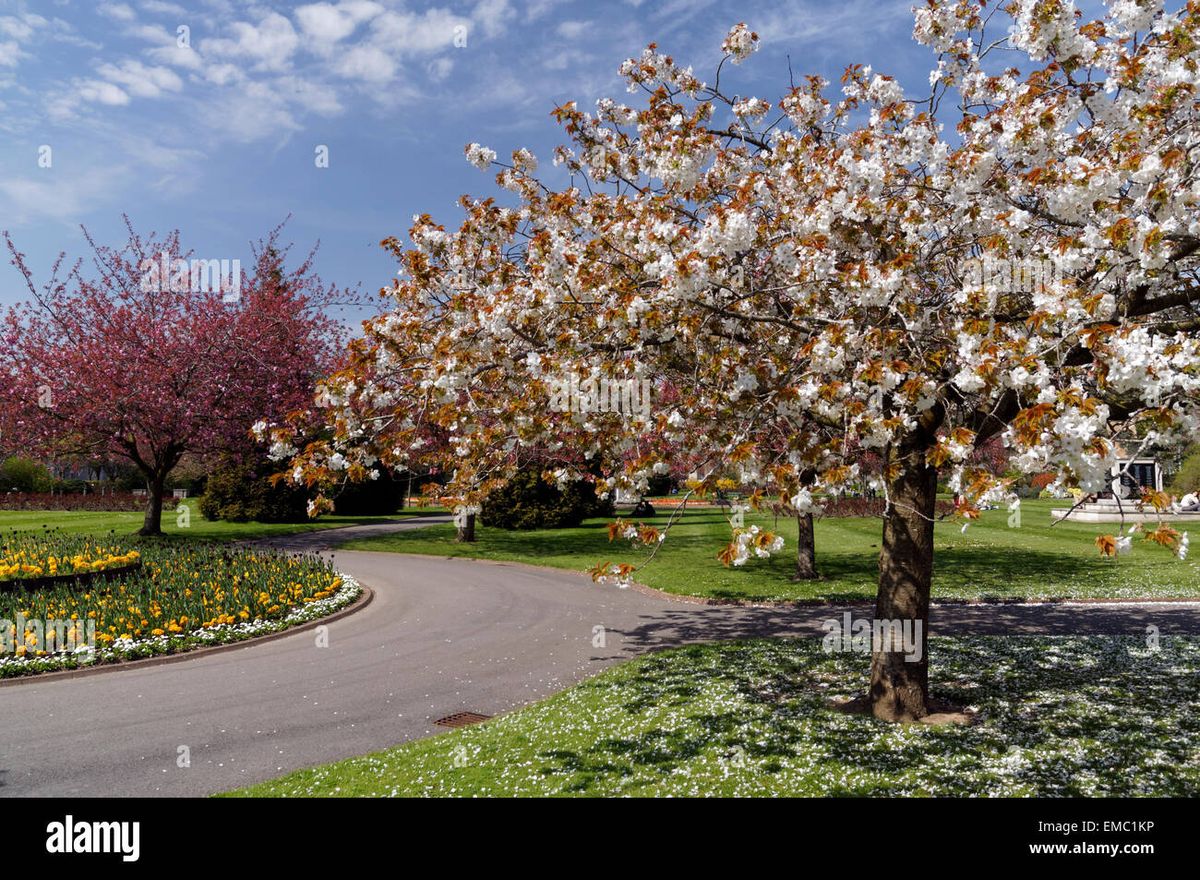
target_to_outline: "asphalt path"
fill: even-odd
[[[122,668],[78,678],[32,679],[0,688],[0,796],[201,796],[257,782],[297,769],[365,753],[445,730],[433,721],[463,710],[494,715],[531,703],[594,674],[610,664],[665,646],[747,637],[824,635],[821,623],[850,609],[856,618],[868,612],[836,606],[759,608],[699,605],[593,583],[585,575],[521,565],[334,550],[335,565],[373,590],[374,598],[366,607],[327,625],[327,646],[320,646],[314,630],[167,664]],[[1200,603],[935,606],[929,627],[937,633],[1023,634],[1106,633],[1143,634],[1151,624],[1163,634],[1200,633]],[[326,551],[335,543],[363,535],[421,527],[439,519],[433,517],[290,536],[259,543],[289,550]]]

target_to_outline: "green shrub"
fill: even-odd
[[[284,481],[276,483],[271,480],[270,469],[262,464],[237,463],[225,460],[208,475],[205,493],[200,502],[200,510],[205,517],[211,520],[274,522],[301,522],[308,519],[307,506],[309,498],[307,490]]]
[[[571,527],[579,525],[586,517],[603,515],[612,509],[611,501],[598,500],[592,482],[580,481],[569,483],[561,490],[555,485],[542,480],[538,470],[523,470],[502,487],[489,494],[482,504],[481,516],[483,525],[511,530],[524,530]]]
[[[41,493],[50,491],[54,481],[47,469],[31,459],[13,456],[0,463],[0,492]]]
[[[1174,476],[1169,487],[1169,491],[1176,496],[1200,492],[1200,448],[1195,448],[1184,458],[1179,469]]]

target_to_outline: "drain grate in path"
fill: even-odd
[[[459,712],[436,720],[434,724],[447,727],[455,728],[459,728],[479,723],[489,719],[493,716],[472,712]]]

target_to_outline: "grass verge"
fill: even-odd
[[[1112,559],[1101,559],[1094,541],[1098,534],[1115,531],[1116,525],[1065,523],[1051,526],[1050,509],[1064,502],[1030,501],[1022,503],[1020,526],[1012,528],[1007,510],[988,511],[963,534],[960,523],[940,522],[935,527],[934,599],[1165,598],[1200,597],[1200,561],[1195,557],[1180,561],[1168,551],[1136,538],[1131,554]],[[780,532],[786,539],[785,551],[767,560],[752,560],[740,568],[724,568],[715,555],[729,539],[731,526],[719,510],[689,510],[672,531],[653,562],[634,576],[640,582],[665,592],[721,600],[762,601],[813,600],[839,601],[874,598],[877,584],[881,521],[871,518],[827,518],[816,523],[816,546],[820,581],[791,582],[797,531],[794,520],[747,516],[747,520]],[[342,548],[527,562],[583,572],[602,560],[638,563],[646,555],[621,541],[609,543],[606,520],[595,519],[571,529],[512,532],[480,526],[477,544],[456,544],[451,524],[347,542]],[[662,507],[650,522],[661,527],[668,519]]]
[[[869,660],[859,654],[825,654],[820,640],[738,642],[673,649],[626,663],[533,706],[473,727],[405,744],[392,749],[299,772],[231,793],[238,796],[748,796],[1200,796],[1200,692],[1195,685],[1200,662],[1200,638],[1166,637],[1152,650],[1142,640],[1125,637],[975,637],[932,639],[931,674],[935,696],[974,708],[980,716],[971,726],[894,725],[838,711],[829,704],[865,688]]]

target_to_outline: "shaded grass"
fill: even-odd
[[[834,710],[830,703],[866,687],[869,659],[861,655],[824,653],[820,639],[737,642],[672,649],[621,665],[543,702],[475,727],[404,744],[378,753],[305,770],[233,793],[246,796],[542,796],[554,795],[1029,796],[1195,796],[1200,794],[1200,639],[1171,636],[1152,651],[1140,640],[1122,637],[1039,637],[936,638],[930,655],[934,696],[970,706],[980,714],[972,726],[894,725]]]
[[[1063,502],[1027,501],[1022,503],[1020,528],[1010,528],[1008,510],[988,511],[963,534],[960,525],[948,521],[935,524],[935,566],[933,592],[935,599],[1164,598],[1200,597],[1200,568],[1195,557],[1180,561],[1167,551],[1136,538],[1132,553],[1114,560],[1100,559],[1094,540],[1098,534],[1115,531],[1117,525],[1065,523],[1050,526],[1050,509]],[[635,575],[639,582],[667,592],[723,600],[759,601],[809,599],[837,601],[875,597],[881,522],[872,518],[823,518],[816,523],[816,548],[821,581],[791,582],[797,532],[794,520],[749,516],[746,521],[782,532],[787,542],[784,552],[767,560],[754,559],[741,568],[724,568],[715,554],[729,540],[730,526],[721,511],[692,509],[673,529],[653,562]],[[603,561],[639,563],[647,555],[622,541],[609,543],[606,520],[596,519],[570,529],[511,532],[479,526],[476,544],[457,544],[453,525],[443,525],[348,542],[342,548],[525,562],[580,571]],[[663,527],[668,519],[662,507],[650,522]]]

